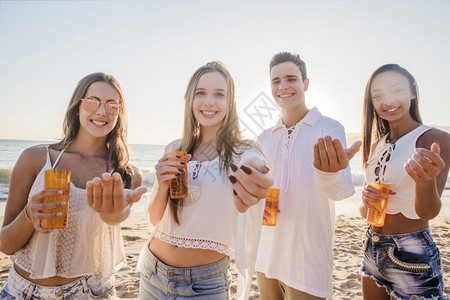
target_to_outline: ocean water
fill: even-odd
[[[23,150],[34,145],[54,143],[56,141],[37,141],[15,140],[4,140],[0,139],[0,216],[3,216],[4,205],[8,195],[8,187],[10,174],[18,158]],[[155,178],[155,171],[154,167],[163,153],[164,146],[160,145],[151,145],[129,144],[131,155],[130,162],[141,169],[144,175],[144,181],[143,185],[149,188],[153,185]],[[359,202],[364,176],[362,168],[361,152],[358,152],[350,162],[353,180],[356,190],[355,196],[353,196],[351,201],[339,201],[343,204],[337,204],[336,209],[337,213],[353,214],[357,214],[357,202]],[[444,206],[449,206],[448,211],[445,215],[450,215],[450,200],[448,196],[443,197]],[[140,210],[145,208],[145,203],[141,203],[135,207]],[[445,189],[450,189],[450,176],[448,177]],[[444,191],[445,196],[450,194],[449,190]]]

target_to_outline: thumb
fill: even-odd
[[[265,174],[269,171],[269,167],[268,167],[266,162],[264,160],[260,159],[258,159],[254,167],[255,169],[264,174]]]
[[[433,142],[430,148],[431,151],[435,153],[440,154],[440,146],[438,142]]]
[[[354,143],[353,144],[350,148],[346,149],[346,155],[348,159],[354,158],[353,157],[359,150],[362,144],[363,143],[359,140]]]
[[[129,202],[133,203],[138,201],[140,200],[142,195],[147,192],[147,188],[141,186],[132,191],[131,198],[130,196]]]

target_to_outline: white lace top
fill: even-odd
[[[107,278],[113,275],[114,271],[120,269],[126,262],[122,238],[119,225],[110,226],[101,220],[99,214],[87,205],[86,198],[86,190],[77,187],[71,183],[69,202],[69,220],[67,229],[57,229],[48,234],[42,234],[35,231],[30,238],[26,246],[15,253],[12,257],[13,262],[31,274],[31,278],[40,279],[56,276],[70,278],[88,275],[95,275],[99,277]],[[29,194],[29,202],[32,195],[42,190],[44,186],[44,176],[45,170],[54,168],[57,164],[64,151],[61,152],[53,167],[49,156],[48,145],[47,150],[47,158],[44,166],[35,180]]]
[[[228,255],[232,255],[235,247],[235,240],[239,213],[236,208],[233,201],[233,187],[226,174],[220,170],[219,163],[219,157],[210,161],[201,162],[192,160],[188,162],[188,197],[184,200],[183,205],[180,209],[180,216],[179,220],[181,225],[177,225],[173,219],[169,206],[167,206],[155,236],[162,241],[181,247],[213,250]],[[241,156],[234,160],[235,165],[239,162],[243,156],[257,155],[262,156],[257,150],[248,150]]]

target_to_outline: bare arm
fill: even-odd
[[[27,207],[29,193],[38,171],[43,165],[45,161],[45,150],[42,146],[41,149],[36,147],[27,149],[21,154],[12,171],[10,181],[8,199],[6,206],[3,224],[0,233],[0,250],[7,255],[11,255],[20,249],[25,246],[34,231],[34,225],[26,218],[25,211]],[[31,211],[27,211],[29,217]]]
[[[404,167],[409,176],[416,182],[415,191],[415,206],[416,212],[421,219],[428,220],[432,219],[438,215],[441,207],[441,197],[449,171],[450,159],[450,136],[448,133],[435,129],[426,132],[418,139],[416,151],[410,159],[406,162]]]

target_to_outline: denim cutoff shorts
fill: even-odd
[[[230,296],[231,275],[229,270],[230,264],[230,258],[226,257],[217,262],[203,266],[187,268],[179,268],[168,266],[157,259],[147,247],[144,258],[143,269],[141,273],[139,293],[140,293],[140,299],[150,300],[151,299],[157,300],[164,299],[231,299]]]
[[[24,299],[28,300],[32,299],[37,300],[43,299],[74,300],[105,299],[116,299],[114,285],[114,276],[106,280],[102,280],[99,278],[91,275],[82,277],[74,281],[64,285],[58,286],[44,286],[36,284],[24,278],[16,272],[14,266],[12,266],[7,279],[0,292],[0,300],[20,300]]]
[[[390,235],[383,235],[375,232],[369,227],[366,233],[366,237],[363,248],[364,254],[361,271],[363,276],[369,277],[375,281],[378,286],[386,288],[388,294],[402,300],[410,299],[413,295],[420,299],[447,299],[443,292],[444,288],[443,271],[440,254],[428,228],[414,232],[402,234]]]

